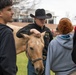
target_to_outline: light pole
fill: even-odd
[[[54,21],[54,24],[56,24],[56,20],[57,16],[54,15],[53,17]]]

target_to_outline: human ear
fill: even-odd
[[[2,16],[2,12],[0,10],[0,18]]]

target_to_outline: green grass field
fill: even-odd
[[[25,54],[25,52],[18,54],[17,57],[17,62],[18,70],[17,75],[27,75],[27,64],[28,60]],[[51,72],[51,75],[53,75],[55,74]]]

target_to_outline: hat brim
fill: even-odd
[[[52,15],[49,13],[48,13],[44,16],[35,16],[32,14],[30,14],[31,17],[41,19],[47,19],[52,18]]]

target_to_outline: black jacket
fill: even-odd
[[[33,28],[38,30],[38,31],[42,33],[42,32],[46,31],[44,38],[45,46],[43,51],[43,55],[47,55],[47,50],[49,42],[53,39],[52,33],[51,33],[50,29],[45,26],[42,27],[44,28],[42,28],[35,23],[31,24],[30,24],[24,27],[17,32],[17,37],[21,38],[22,36],[19,34],[22,33],[30,35],[31,33],[30,34],[30,29],[34,29]]]
[[[1,24],[0,25],[0,75],[16,75],[16,52],[14,40],[12,32],[12,29],[5,25]]]
[[[72,55],[72,59],[76,65],[76,31],[75,29],[73,40],[73,48]]]

